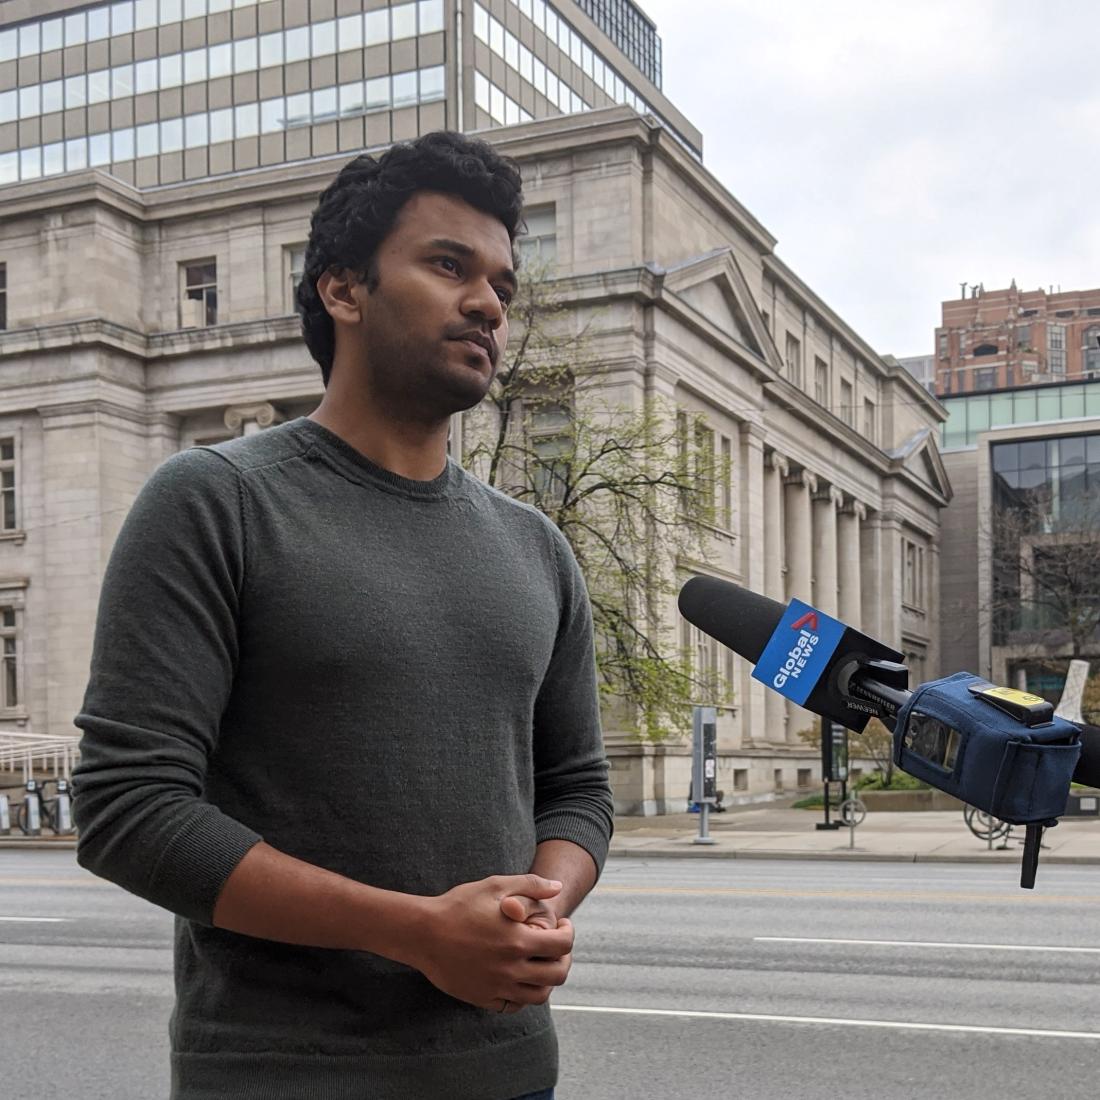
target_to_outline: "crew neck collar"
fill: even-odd
[[[461,467],[448,456],[444,469],[438,477],[425,481],[406,478],[391,471],[370,460],[336,433],[307,417],[299,417],[287,425],[345,474],[362,483],[369,484],[389,492],[420,500],[441,500],[452,496],[465,475]]]

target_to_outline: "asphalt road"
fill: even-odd
[[[610,862],[598,891],[577,914],[578,951],[570,982],[554,999],[563,1056],[559,1100],[662,1100],[693,1095],[783,1100],[840,1096],[858,1098],[1083,1098],[1095,1095],[1100,1061],[1100,867],[1042,866],[1036,892],[1021,891],[1013,868],[968,865],[624,859]],[[69,852],[0,852],[0,1063],[5,1095],[92,1100],[150,1100],[167,1094],[166,1026],[171,1006],[170,916],[81,872]]]

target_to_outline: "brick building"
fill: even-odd
[[[987,291],[978,285],[959,299],[942,302],[942,322],[936,331],[936,391],[940,396],[1100,377],[1100,289],[1052,293],[1045,290],[1021,291],[1014,284],[1006,290]]]

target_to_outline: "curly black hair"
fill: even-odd
[[[321,368],[324,385],[328,385],[335,349],[334,324],[317,291],[317,279],[327,270],[349,270],[370,283],[377,278],[370,271],[375,251],[394,225],[401,208],[417,191],[428,190],[454,194],[481,211],[497,217],[504,225],[513,244],[522,224],[522,184],[518,168],[513,160],[499,155],[489,144],[454,132],[438,131],[394,145],[378,158],[365,153],[350,161],[324,191],[312,216],[302,278],[297,291],[297,308],[301,318],[303,336],[311,354]]]

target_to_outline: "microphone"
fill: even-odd
[[[1027,826],[1020,886],[1033,888],[1043,828],[1054,824],[1065,810],[1071,779],[1094,783],[1100,759],[1100,730],[1093,726],[1082,753],[1082,730],[1054,714],[1053,705],[1035,694],[994,685],[965,671],[907,690],[908,674],[901,654],[794,598],[787,606],[726,581],[695,576],[682,587],[677,604],[685,619],[755,665],[751,676],[808,710],[861,733],[872,716],[880,718],[894,734],[893,759],[904,771],[1003,820]]]
[[[679,593],[678,606],[684,618],[756,666],[752,676],[807,709],[861,733],[872,716],[878,718],[892,731],[897,713],[908,699],[908,672],[900,652],[795,600],[788,606],[727,581],[699,576],[688,580]]]

